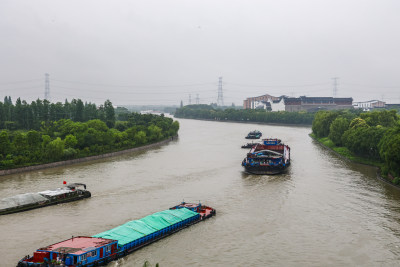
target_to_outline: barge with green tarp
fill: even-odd
[[[89,237],[83,236],[74,237],[37,250],[32,256],[26,256],[18,262],[17,267],[28,266],[42,267],[53,266],[57,267],[60,266],[100,266],[122,257],[140,248],[174,233],[178,231],[215,215],[216,213],[215,209],[201,204],[195,204],[182,202],[182,203],[167,210],[161,211],[147,216],[141,219],[129,221],[117,227]]]

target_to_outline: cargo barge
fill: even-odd
[[[242,166],[244,167],[246,172],[253,174],[264,175],[269,175],[278,174],[284,172],[290,165],[290,147],[282,143],[280,139],[274,139],[270,138],[268,139],[263,139],[262,143],[257,144],[251,148],[250,152],[247,155],[242,162]]]
[[[134,220],[107,231],[91,236],[80,236],[71,238],[39,249],[34,252],[32,256],[26,256],[18,262],[17,267],[31,266],[34,267],[57,267],[66,266],[70,267],[85,266],[101,266],[106,265],[110,262],[116,260],[145,246],[187,227],[211,217],[216,214],[215,209],[201,204],[195,204],[182,202],[182,203],[167,210],[155,213],[138,220]]]
[[[72,183],[63,187],[51,190],[48,190],[36,193],[27,193],[5,198],[0,200],[0,215],[2,215],[24,211],[62,203],[80,200],[91,196],[90,192],[86,190],[86,185],[81,183]]]

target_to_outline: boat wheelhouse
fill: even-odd
[[[111,259],[116,256],[118,240],[81,236],[77,236],[48,246],[43,248],[41,248],[34,252],[32,257],[27,256],[19,262],[18,266],[79,266],[83,265],[90,266],[96,263],[106,263],[105,259]]]
[[[78,200],[90,197],[91,193],[86,190],[86,185],[81,183],[72,183],[63,187],[51,190],[48,190],[36,193],[27,193],[5,198],[0,200],[0,215],[8,214],[12,213],[19,212],[42,207]]]

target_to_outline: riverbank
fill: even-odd
[[[169,142],[177,139],[177,136],[171,137],[162,141],[142,146],[124,150],[113,152],[92,156],[75,159],[55,162],[44,164],[30,166],[18,168],[5,170],[0,170],[0,176],[2,176],[19,173],[37,170],[69,165],[96,160],[111,157],[120,155],[128,153],[146,150],[159,146],[169,143]]]
[[[379,162],[369,159],[361,157],[355,155],[345,147],[339,147],[335,146],[331,140],[327,137],[323,138],[318,138],[313,134],[311,133],[308,135],[320,145],[330,150],[338,156],[343,159],[351,162],[368,166],[375,167],[376,169],[378,179],[395,187],[400,189],[400,185],[393,184],[393,178],[389,173],[389,177],[383,177],[381,174],[381,168],[383,165],[383,163]]]
[[[192,118],[174,117],[176,119],[188,119],[192,120],[209,121],[224,122],[235,123],[254,124],[265,125],[278,126],[297,127],[295,126],[304,127],[310,127],[313,125],[311,124],[299,124],[281,123],[274,123],[264,122],[246,121],[227,120],[212,119],[208,119]]]

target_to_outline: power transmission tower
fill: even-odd
[[[337,77],[332,78],[333,80],[333,97],[336,97],[337,95],[338,80],[339,78]]]
[[[219,106],[224,106],[223,96],[222,85],[222,77],[219,77],[218,89],[218,93],[217,104]]]
[[[44,96],[45,100],[51,101],[50,100],[50,90],[49,75],[48,73],[45,73],[45,94]]]
[[[196,99],[196,103],[198,106],[199,102],[199,94],[197,94]]]

